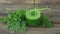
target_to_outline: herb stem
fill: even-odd
[[[35,9],[35,7],[36,3],[35,5],[35,0],[33,0],[34,7]]]

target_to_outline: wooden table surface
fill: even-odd
[[[43,12],[43,14],[48,14],[46,15],[50,16],[51,21],[54,23],[54,27],[50,28],[41,28],[40,26],[38,27],[33,28],[35,27],[28,27],[26,31],[27,32],[19,33],[15,32],[14,34],[60,34],[60,5],[56,4],[57,5],[48,5],[49,7],[47,11]],[[32,4],[0,4],[0,18],[3,17],[5,18],[6,17],[5,14],[2,12],[4,7],[5,8],[9,11],[9,13],[13,11],[18,8],[25,8],[23,9],[31,8],[35,5]],[[10,31],[6,30],[5,26],[6,25],[0,22],[0,34],[10,34]],[[47,5],[42,4],[44,5],[37,4],[36,6],[39,7],[43,7]]]

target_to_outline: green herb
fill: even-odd
[[[8,10],[4,8],[3,11],[4,13],[8,13]]]
[[[7,19],[5,19],[6,24],[7,28],[8,29],[13,32],[16,31],[17,32],[21,32],[25,31],[26,27],[26,23],[25,16],[25,10],[19,9],[16,10],[12,13],[10,15],[9,13]]]
[[[4,17],[0,18],[0,22],[3,22],[4,23],[6,19],[7,18],[2,18]],[[6,23],[5,22],[5,24],[6,24]]]
[[[52,27],[52,23],[50,19],[49,20],[49,16],[45,15],[43,15],[42,22],[42,26],[45,27]]]

